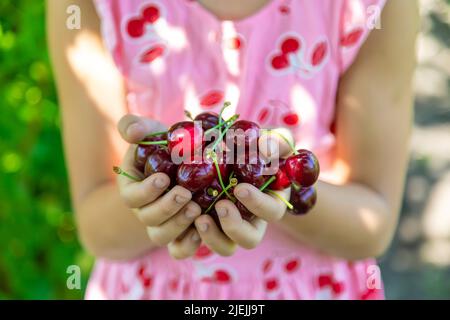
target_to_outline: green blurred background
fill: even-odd
[[[45,5],[43,1],[29,0],[0,0],[0,299],[73,299],[82,298],[93,259],[83,251],[78,243],[71,206],[61,140],[58,104],[45,40]],[[450,0],[420,0],[423,24],[419,42],[419,65],[416,77],[416,119],[411,148],[411,161],[399,230],[389,253],[380,259],[388,298],[450,298],[450,204],[448,199],[450,194],[450,25]],[[66,285],[67,267],[74,264],[80,266],[82,273],[82,290],[69,290]]]

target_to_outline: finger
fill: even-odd
[[[165,173],[157,173],[140,181],[136,181],[120,174],[117,178],[120,193],[127,206],[131,208],[139,208],[148,204],[155,200],[157,198],[166,190],[170,183],[170,179]],[[131,146],[126,153],[122,164],[121,169],[131,175],[140,179],[143,178],[142,173],[137,170],[133,164],[134,158],[134,150],[135,146]]]
[[[180,186],[176,186],[170,190],[170,191],[159,198],[155,201],[140,209],[137,213],[138,218],[147,226],[159,226],[177,213],[190,201],[192,196],[190,191]]]
[[[190,257],[194,255],[201,243],[199,234],[195,228],[191,228],[186,234],[183,238],[173,241],[168,244],[168,250],[170,255],[175,259],[185,259]]]
[[[286,204],[280,200],[268,194],[262,192],[251,184],[243,183],[236,186],[234,193],[238,200],[249,210],[255,215],[269,222],[272,222],[280,220],[286,212]],[[280,195],[284,197],[289,197],[288,189],[285,190],[280,191]]]
[[[199,205],[192,201],[191,201],[179,212],[172,218],[167,221],[161,225],[156,227],[147,227],[147,233],[152,242],[160,246],[164,246],[168,244],[176,239],[185,232],[194,221],[201,213],[201,209]]]
[[[118,124],[118,130],[124,140],[130,143],[136,143],[140,141],[147,135],[152,132],[156,132],[165,130],[165,127],[160,123],[156,121],[142,117],[128,114],[121,118]]]
[[[229,200],[222,200],[217,203],[215,207],[220,220],[221,225],[226,235],[240,246],[247,249],[254,249],[262,240],[266,230],[267,222],[259,218],[256,218],[249,222],[243,219],[237,207]]]
[[[195,221],[195,225],[203,242],[205,243],[207,247],[218,254],[222,256],[231,256],[235,252],[237,248],[236,244],[223,233],[218,227],[210,215],[205,214],[198,217]]]
[[[284,128],[265,130],[262,134],[258,141],[259,149],[264,157],[269,159],[273,159],[284,158],[292,154],[293,151],[291,146],[295,145],[294,144],[294,139],[289,129]]]

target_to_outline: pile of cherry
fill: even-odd
[[[268,161],[262,158],[258,152],[251,152],[250,146],[257,145],[259,138],[263,131],[256,123],[244,120],[237,120],[240,116],[236,115],[225,121],[220,114],[212,112],[204,112],[189,121],[185,121],[174,124],[167,132],[157,132],[149,135],[138,144],[135,153],[135,166],[146,177],[159,172],[167,174],[171,181],[171,187],[179,185],[191,191],[193,195],[192,199],[202,208],[203,212],[217,219],[214,206],[218,200],[227,198],[235,203],[244,219],[250,220],[255,216],[233,196],[233,188],[239,183],[250,183],[262,191],[277,197],[286,204],[292,214],[305,214],[316,204],[316,190],[314,186],[319,174],[319,163],[313,153],[307,150],[296,150],[290,143],[294,154],[286,159],[279,159],[278,169],[274,175],[266,175],[264,170],[269,165]],[[226,139],[229,130],[236,132],[246,132],[243,139],[236,138]],[[291,187],[290,201],[285,199],[275,192]],[[116,173],[122,174],[132,179],[139,180],[115,166]],[[230,148],[234,148],[234,159],[227,159],[227,152]],[[244,161],[238,161],[239,152],[245,150]],[[208,139],[208,134],[215,132],[213,138]],[[173,155],[177,155],[177,160],[173,162]]]

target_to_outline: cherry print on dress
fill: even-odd
[[[288,261],[287,261],[284,266],[284,270],[288,273],[291,273],[297,271],[300,266],[300,260],[298,259],[292,259]]]
[[[300,119],[298,114],[294,111],[285,103],[280,100],[276,100],[272,99],[267,102],[262,108],[257,116],[257,121],[262,125],[273,125],[282,126],[295,127],[300,124]],[[277,119],[273,122],[275,116]]]
[[[365,30],[361,27],[358,27],[346,33],[341,37],[340,41],[340,45],[347,48],[356,45],[361,39]]]
[[[378,298],[377,289],[373,288],[369,288],[371,289],[368,289],[360,295],[360,300],[373,300]]]
[[[154,44],[154,45],[145,51],[140,55],[140,62],[143,63],[150,63],[152,62],[158,58],[163,56],[166,52],[166,46],[163,44]]]
[[[217,106],[221,105],[221,104],[224,99],[224,92],[219,90],[211,90],[205,94],[200,97],[200,106],[204,109],[211,109]]]
[[[291,0],[286,0],[281,4],[280,4],[279,8],[279,12],[284,15],[289,15],[291,12],[290,3],[291,5]]]
[[[262,268],[263,272],[263,273],[267,273],[271,270],[273,265],[273,261],[269,259],[267,259],[263,264]]]
[[[133,39],[137,39],[145,35],[149,28],[151,31],[153,26],[160,19],[161,15],[161,9],[160,4],[151,3],[143,6],[143,7],[138,14],[131,17],[132,18],[125,19],[126,23],[125,24],[126,35]]]
[[[316,298],[321,299],[334,299],[336,298],[343,292],[344,288],[344,284],[341,282],[336,281],[331,274],[322,274],[318,276],[317,281],[318,290]]]
[[[210,283],[219,284],[230,284],[236,281],[237,277],[235,272],[227,265],[221,265],[217,266],[203,267],[201,281]]]
[[[278,41],[276,48],[273,52],[269,54],[266,65],[267,65],[270,72],[276,75],[297,74],[305,78],[310,78],[315,74],[320,71],[327,61],[329,57],[329,46],[328,42],[325,38],[321,39],[314,44],[309,51],[307,49],[307,45],[300,35],[290,32],[281,36]],[[305,52],[311,52],[309,58],[305,60]]]

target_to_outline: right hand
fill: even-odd
[[[201,214],[201,207],[191,200],[191,192],[180,186],[176,186],[168,192],[164,193],[170,184],[170,179],[165,173],[156,173],[138,182],[132,180],[119,174],[118,183],[120,193],[125,202],[133,211],[141,222],[145,224],[148,236],[154,244],[161,246],[167,245],[170,255],[178,260],[193,256],[200,244],[200,237],[196,229],[193,225],[194,220]],[[131,144],[124,158],[121,168],[134,176],[143,178],[143,174],[134,166],[134,154],[136,147],[136,143],[152,132],[163,131],[167,129],[162,124],[156,121],[132,115],[126,115],[118,122],[118,129],[123,139]]]

